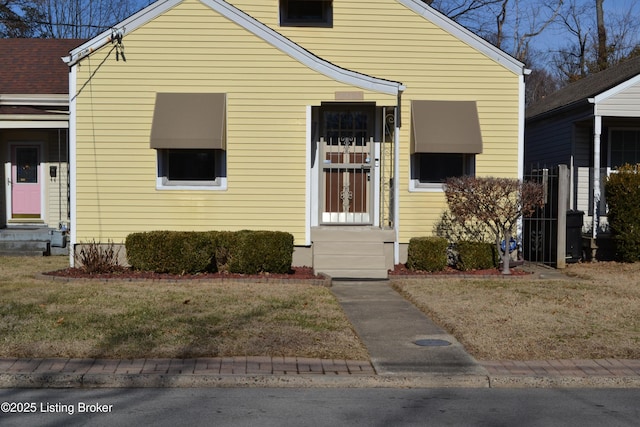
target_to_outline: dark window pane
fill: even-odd
[[[169,180],[195,181],[200,180],[206,181],[215,180],[216,176],[215,165],[215,150],[196,150],[184,149],[182,150],[168,150],[168,156],[167,163]]]
[[[38,168],[38,149],[35,147],[16,147],[16,178],[19,183],[38,183],[38,177],[37,170]]]
[[[419,159],[419,181],[422,183],[439,183],[443,182],[450,177],[462,176],[464,173],[464,154],[456,154],[422,153]]]

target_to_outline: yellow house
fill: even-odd
[[[406,246],[411,237],[430,235],[446,206],[442,183],[447,176],[470,174],[520,178],[522,174],[524,91],[524,65],[417,0],[183,0],[160,0],[74,50],[64,59],[70,68],[71,247],[89,241],[121,243],[129,233],[156,230],[274,230],[290,232],[295,239],[294,265],[307,265],[335,277],[384,278],[393,265],[406,261]]]

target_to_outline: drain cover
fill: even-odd
[[[431,346],[446,346],[451,345],[451,343],[445,340],[437,339],[422,339],[420,340],[415,341],[415,345],[428,347]]]

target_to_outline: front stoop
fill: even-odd
[[[21,225],[0,229],[0,256],[37,256],[60,255],[68,254],[65,241],[61,241],[63,237],[59,231],[40,225]]]
[[[383,230],[371,227],[321,227],[313,228],[311,234],[313,246],[313,267],[316,274],[324,274],[336,279],[388,279],[388,269],[393,268],[393,244],[395,233],[391,230]]]

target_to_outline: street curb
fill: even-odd
[[[60,373],[0,373],[0,388],[62,389],[125,388],[324,388],[640,388],[640,377],[617,377],[603,376],[581,377],[559,376],[500,376],[428,374],[420,375],[337,375],[333,376],[321,374],[315,375],[217,375],[167,374],[82,374]]]
[[[165,374],[109,374],[21,373],[9,374],[0,374],[0,388],[142,388],[225,388],[229,387],[264,388],[434,388],[489,388],[489,379],[485,376],[455,375],[426,375],[404,376],[390,375],[386,376],[376,375],[339,375],[333,376],[321,374],[315,375],[216,375]]]

